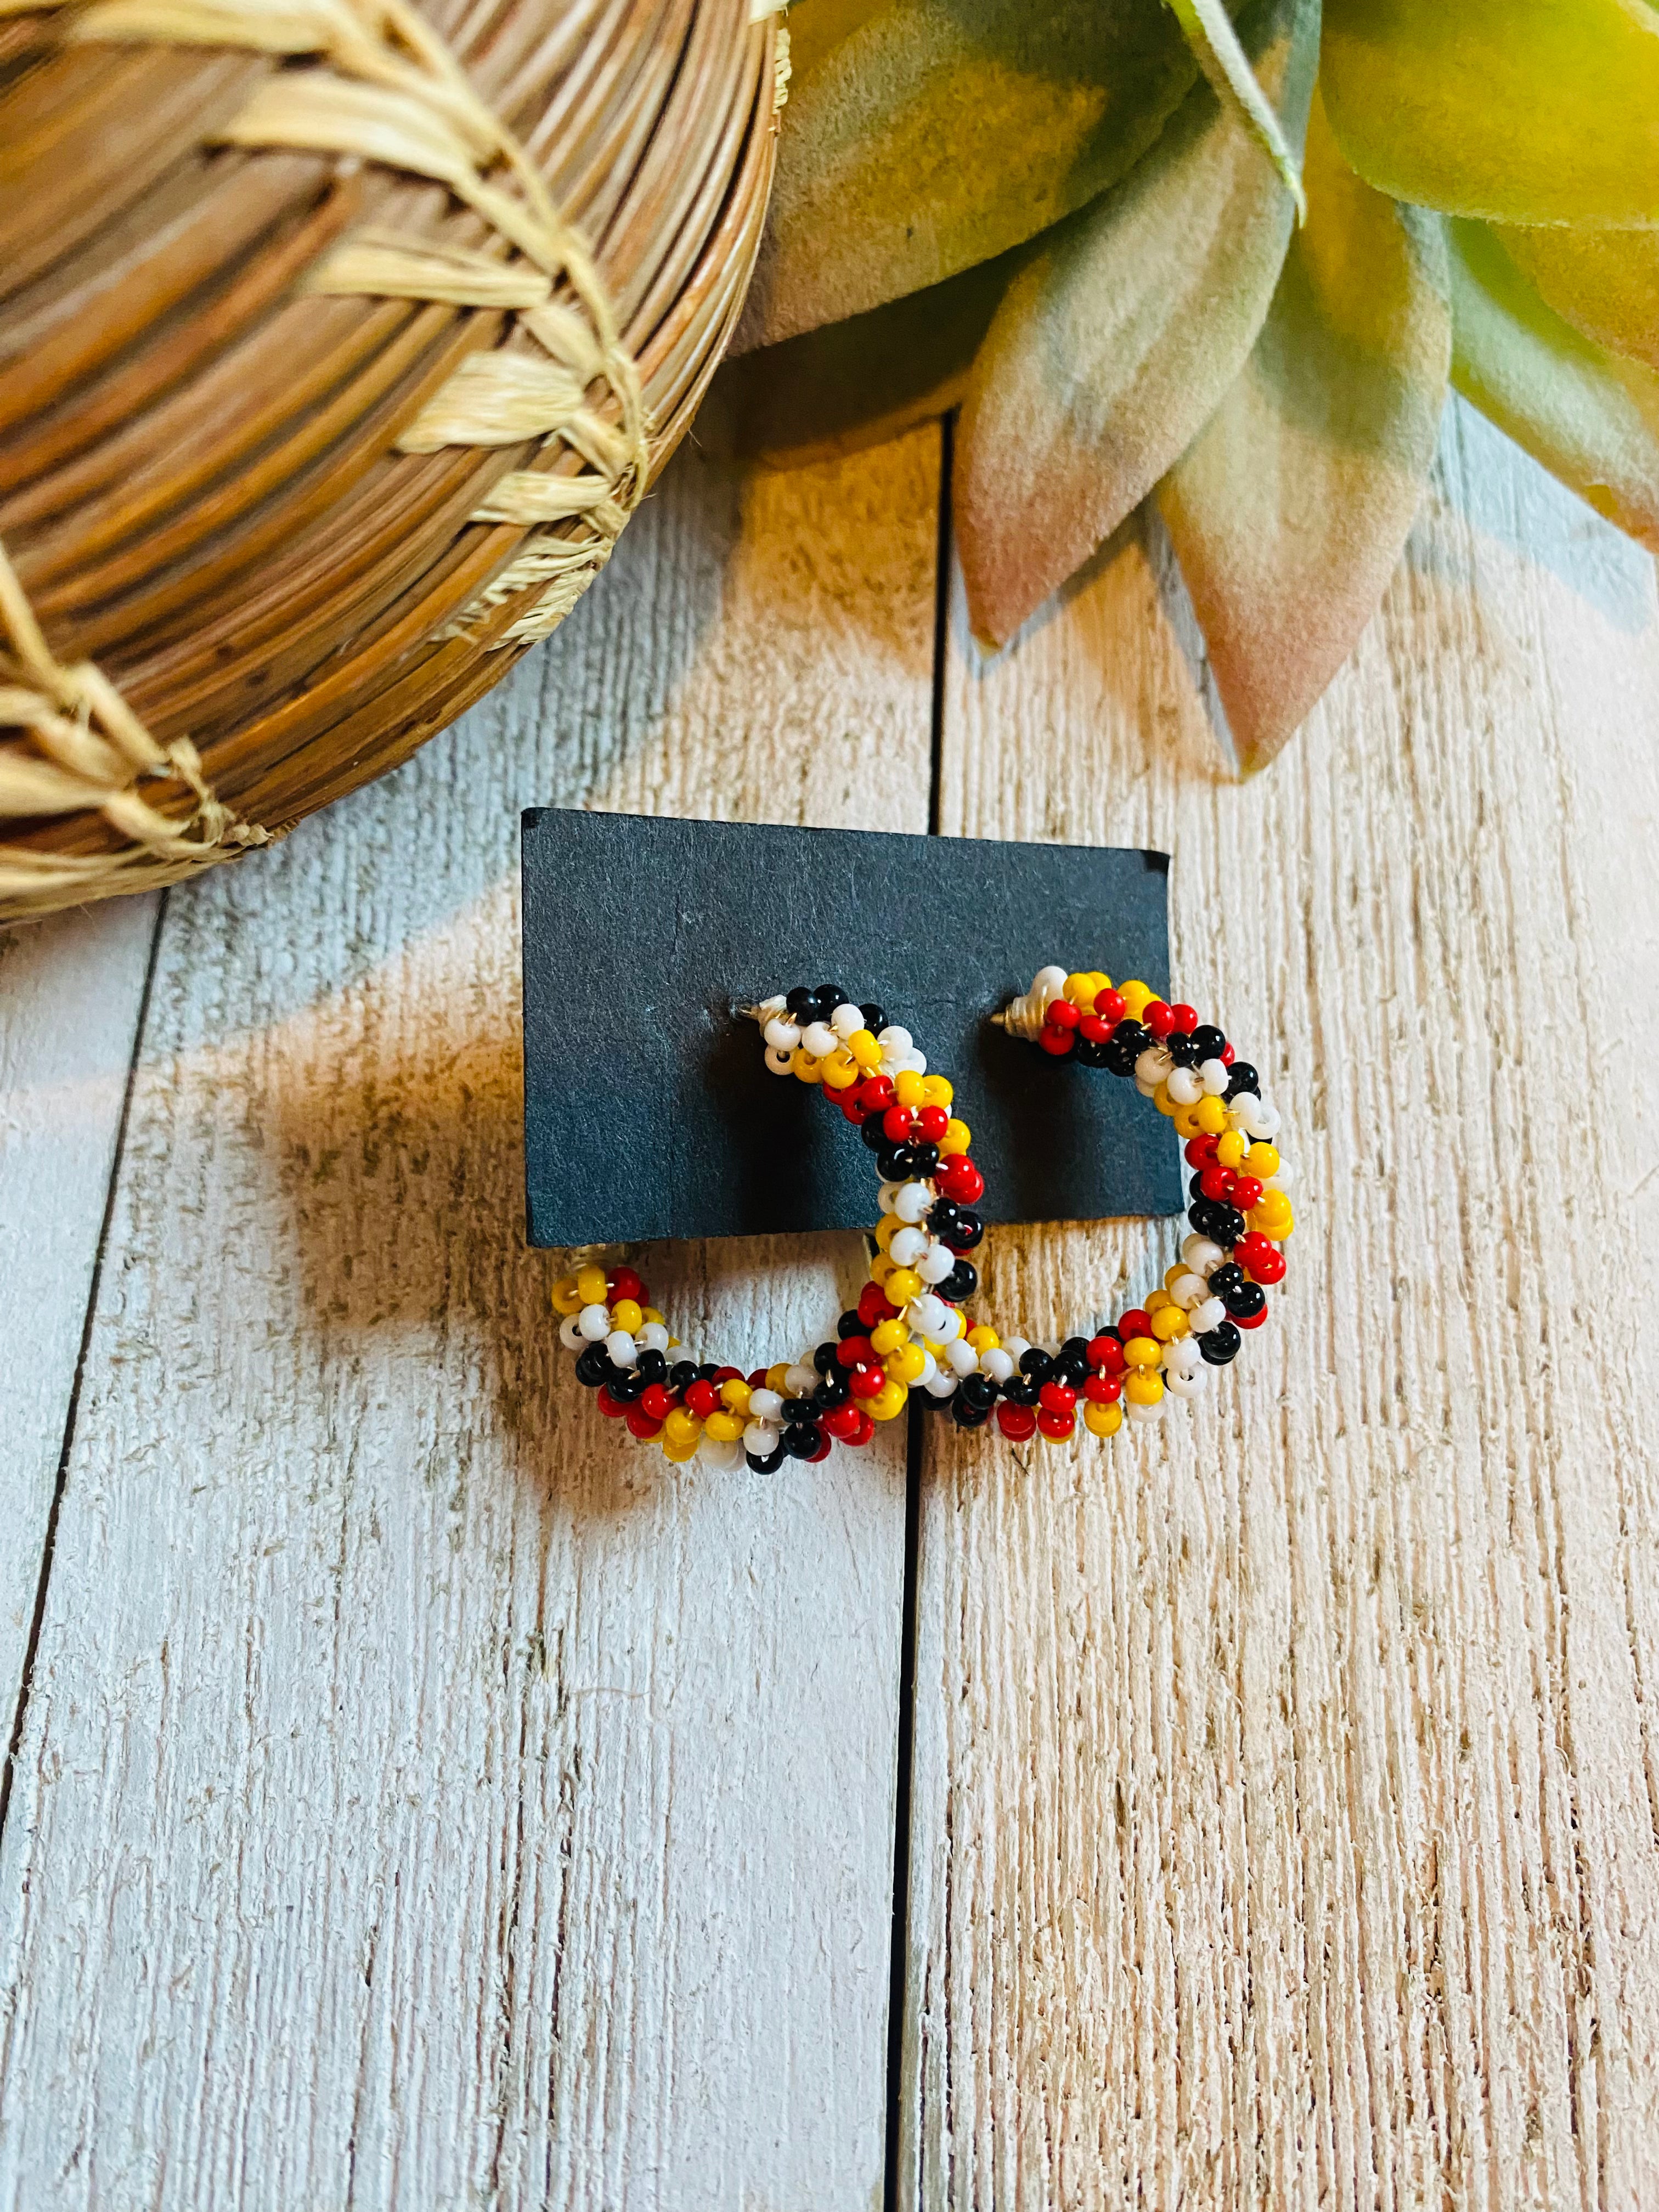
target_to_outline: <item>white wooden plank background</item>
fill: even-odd
[[[1202,1415],[1146,1437],[1037,1457],[930,1431],[921,1504],[898,2160],[884,2173],[905,1492],[901,1442],[757,1488],[622,1455],[552,1354],[545,1256],[520,1249],[514,818],[533,801],[924,828],[933,687],[938,433],[843,465],[744,481],[684,459],[571,625],[457,731],[264,860],[168,901],[72,1423],[70,1408],[149,939],[138,908],[50,923],[0,952],[0,1307],[21,1379],[9,1394],[0,1692],[27,1676],[0,1863],[0,2206],[744,2207],[939,2206],[1651,2204],[1659,2185],[1659,1776],[1645,1705],[1659,1621],[1651,1304],[1659,1212],[1659,1097],[1642,1073],[1659,1006],[1659,628],[1652,566],[1459,408],[1410,560],[1355,660],[1291,753],[1243,791],[1221,779],[1165,557],[1133,531],[994,664],[951,635],[939,707],[945,831],[1169,845],[1176,979],[1245,1038],[1291,1106],[1304,1187],[1291,1297]],[[754,1358],[817,1327],[856,1259],[830,1239],[799,1261],[763,1245],[665,1248],[653,1272],[699,1333]],[[998,1238],[989,1295],[1045,1328],[1150,1282],[1169,1232],[1118,1224]],[[27,1644],[64,1429],[71,1429],[36,1648]]]

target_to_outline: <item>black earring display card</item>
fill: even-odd
[[[541,1247],[869,1226],[877,1218],[872,1155],[814,1088],[767,1072],[759,1030],[734,1010],[797,985],[836,984],[910,1030],[931,1071],[948,1074],[988,1186],[980,1211],[989,1222],[1172,1214],[1185,1202],[1179,1146],[1170,1123],[1124,1079],[1051,1058],[994,1027],[989,1018],[1047,963],[1096,967],[1167,990],[1167,855],[1148,852],[531,810],[523,817],[526,1178],[530,1243]]]

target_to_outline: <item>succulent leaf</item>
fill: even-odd
[[[792,77],[768,227],[736,349],[775,342],[932,285],[1031,238],[1115,182],[1150,146],[1196,79],[1196,63],[1162,0],[812,0],[792,21]]]
[[[1653,550],[1659,551],[1659,374],[1606,349],[1572,327],[1532,286],[1489,227],[1455,219],[1447,222],[1455,319],[1453,381],[1485,414],[1593,507]]]
[[[1414,518],[1432,456],[1446,386],[1451,335],[1444,250],[1435,220],[1369,189],[1343,161],[1316,96],[1306,143],[1309,222],[1291,241],[1273,305],[1245,368],[1201,434],[1159,486],[1158,498],[1195,608],[1241,767],[1252,771],[1270,759],[1307,714],[1352,650],[1382,595]]]
[[[1321,88],[1345,155],[1363,179],[1399,198],[1461,215],[1517,223],[1638,223],[1659,218],[1659,12],[1646,0],[1326,0]]]
[[[1550,305],[1586,337],[1659,369],[1659,228],[1588,229],[1497,226],[1497,234],[1510,256]]]
[[[1255,74],[1229,16],[1218,0],[1168,0],[1209,84],[1222,103],[1233,108],[1273,166],[1295,203],[1298,221],[1306,219],[1306,201],[1297,158],[1287,143],[1274,108]]]
[[[1233,381],[1263,323],[1292,230],[1292,200],[1233,108],[1200,83],[1154,147],[1118,186],[1043,236],[1009,286],[969,377],[955,463],[955,507],[971,624],[980,638],[999,644],[1112,532],[1189,444]],[[1319,0],[1269,0],[1245,19],[1251,55],[1276,106],[1283,136],[1300,154],[1317,56]]]

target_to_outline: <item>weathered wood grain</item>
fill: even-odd
[[[1160,548],[1127,533],[998,661],[980,663],[956,623],[945,706],[943,818],[947,832],[1157,843],[1171,849],[1174,980],[1242,1040],[1286,1109],[1300,1223],[1280,1312],[1201,1412],[1102,1448],[957,1449],[936,1429],[921,1532],[903,2202],[933,2207],[1641,2206],[1659,2200],[1659,1495],[1650,1433],[1658,1373],[1651,1306],[1659,1134],[1644,1055],[1659,1014],[1659,629],[1652,567],[1460,408],[1449,416],[1434,495],[1380,617],[1307,731],[1270,772],[1242,789],[1220,781]],[[1172,1237],[1126,1225],[1003,1238],[988,1262],[988,1304],[1036,1335],[1091,1320],[1155,1282]],[[1055,958],[1112,965],[1110,946],[1055,946]]]
[[[124,900],[0,937],[0,1312],[3,1312],[4,1432],[0,1457],[0,1723],[9,1741],[24,1663],[131,1056],[146,966],[156,923],[155,899]]]
[[[939,434],[928,428],[872,458],[749,481],[679,462],[575,618],[454,733],[252,865],[174,898],[167,917],[0,1869],[0,2203],[14,2207],[816,2207],[867,2204],[880,2189],[904,1504],[903,1438],[766,1481],[706,1476],[623,1448],[572,1380],[545,1307],[552,1260],[522,1249],[515,877],[518,808],[533,801],[926,827]],[[799,1352],[853,1285],[860,1255],[832,1239],[806,1252],[749,1243],[665,1249],[642,1262],[689,1339],[743,1361]]]

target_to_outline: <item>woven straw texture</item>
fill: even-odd
[[[690,418],[740,307],[763,216],[787,56],[782,32],[744,0],[103,0],[25,9],[0,0],[0,920],[173,880],[279,836],[305,814],[393,765],[477,696],[574,605]]]

